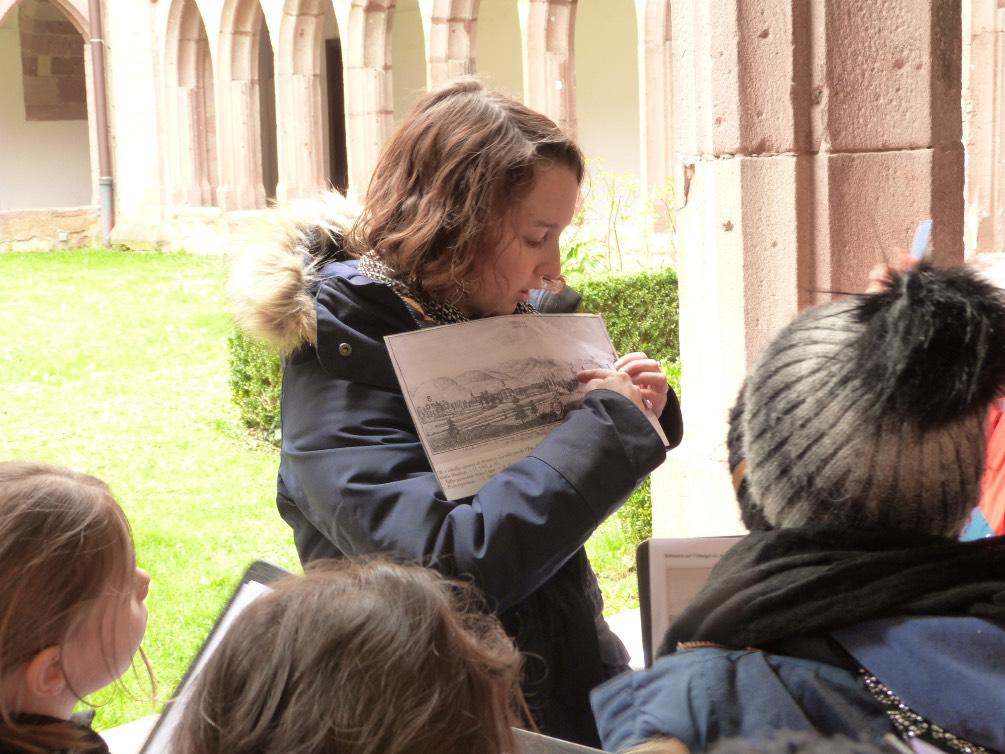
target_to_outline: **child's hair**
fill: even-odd
[[[581,183],[585,171],[583,155],[577,145],[547,117],[472,80],[461,80],[425,95],[387,143],[371,177],[363,212],[345,240],[348,251],[356,257],[373,250],[403,283],[417,286],[435,300],[454,302],[464,296],[464,283],[477,274],[486,248],[494,248],[505,231],[501,223],[510,208],[531,190],[537,165],[549,162],[567,167]]]
[[[63,644],[84,621],[95,601],[110,589],[129,583],[135,568],[134,553],[127,519],[105,483],[96,478],[61,467],[25,461],[0,462],[0,654],[0,683],[6,684],[16,670],[46,648]],[[8,708],[0,698],[0,750],[9,744],[24,751],[85,750],[95,745],[84,740],[81,729],[68,723],[37,726],[18,725],[12,718],[20,710]]]
[[[378,559],[313,562],[305,575],[276,582],[274,591],[256,600],[236,619],[202,673],[184,713],[172,749],[179,754],[250,754],[268,751],[289,754],[494,754],[515,751],[511,726],[527,711],[519,691],[520,655],[493,616],[472,609],[473,591],[420,566]]]

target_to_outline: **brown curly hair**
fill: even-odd
[[[288,754],[497,754],[515,751],[511,726],[527,713],[519,691],[520,655],[495,618],[474,608],[471,587],[450,581],[429,569],[382,558],[312,562],[304,576],[285,579],[241,613],[206,666],[185,709],[172,748],[177,754],[256,754],[267,751]]]
[[[532,188],[536,167],[545,162],[566,166],[581,183],[585,172],[583,155],[577,145],[549,118],[473,80],[460,80],[423,96],[386,145],[372,175],[362,213],[344,241],[350,254],[359,256],[373,250],[399,280],[440,302],[463,302],[467,283],[480,274],[486,249],[495,248],[503,231],[501,223],[508,213]]]

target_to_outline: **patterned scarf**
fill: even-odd
[[[411,308],[418,311],[423,319],[441,324],[448,324],[468,321],[472,318],[460,312],[453,304],[435,301],[419,289],[409,286],[393,277],[393,270],[389,267],[371,251],[359,258],[358,270],[371,279],[388,286]],[[518,314],[536,313],[536,309],[528,303],[519,302],[513,313]]]

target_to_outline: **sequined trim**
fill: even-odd
[[[897,695],[874,676],[864,669],[860,669],[861,676],[867,688],[872,695],[882,706],[886,714],[900,735],[907,740],[917,738],[945,751],[962,752],[966,754],[992,754],[989,750],[965,740],[929,721],[913,710]]]
[[[371,251],[359,258],[358,270],[371,279],[388,286],[408,305],[417,310],[423,318],[441,324],[464,322],[471,320],[454,306],[448,303],[435,302],[419,291],[414,290],[404,283],[392,277],[393,271]],[[536,313],[534,307],[528,303],[519,302],[513,313],[519,314]]]

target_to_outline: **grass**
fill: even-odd
[[[151,573],[150,620],[144,644],[164,697],[174,688],[246,563],[260,556],[289,569],[298,567],[289,531],[274,510],[277,452],[244,436],[229,398],[226,339],[230,326],[223,295],[224,265],[221,259],[172,254],[76,251],[35,254],[0,254],[0,393],[0,458],[28,458],[67,465],[107,480],[131,520],[140,565]],[[128,691],[115,687],[98,695],[97,728],[111,727],[154,711],[143,683],[127,676]]]
[[[150,616],[144,646],[156,674],[161,699],[170,695],[247,563],[260,557],[292,570],[300,570],[289,530],[276,513],[274,499],[278,451],[245,433],[229,395],[226,339],[231,327],[224,296],[225,263],[222,259],[189,255],[85,250],[65,252],[0,254],[0,386],[0,459],[25,458],[62,464],[93,474],[109,482],[132,524],[139,564],[151,573]],[[604,589],[608,614],[636,606],[634,562],[615,521],[608,521],[587,545]],[[141,673],[97,695],[97,730],[114,726],[156,711]]]

